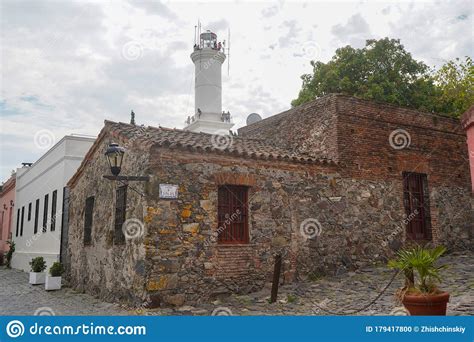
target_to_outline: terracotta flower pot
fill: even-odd
[[[435,295],[419,294],[415,295],[409,294],[405,294],[402,302],[405,307],[410,313],[410,315],[417,316],[431,316],[446,315],[447,308],[447,304],[449,301],[449,293],[443,292]]]

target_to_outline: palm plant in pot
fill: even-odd
[[[29,274],[29,284],[35,285],[37,284],[41,284],[45,283],[45,275],[44,271],[46,268],[46,263],[43,258],[44,257],[35,257],[37,258],[33,258],[31,262],[29,263],[31,267],[31,271]]]
[[[50,271],[50,275],[46,276],[45,289],[46,290],[56,290],[61,289],[61,282],[62,278],[61,275],[63,274],[64,270],[63,265],[59,262],[55,262],[50,268],[49,273]]]
[[[446,251],[446,247],[440,246],[431,249],[419,246],[399,251],[396,259],[390,261],[388,265],[391,268],[398,269],[404,274],[405,280],[405,286],[397,291],[397,298],[400,300],[411,315],[446,315],[447,305],[449,301],[449,293],[442,291],[437,287],[437,283],[441,281],[440,271],[447,267],[447,265],[436,266],[438,260]]]

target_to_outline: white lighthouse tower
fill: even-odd
[[[190,56],[195,66],[195,102],[194,115],[187,117],[185,130],[215,134],[222,134],[229,131],[233,124],[231,122],[230,113],[222,111],[222,81],[221,68],[226,58],[225,52],[223,44],[217,41],[217,35],[209,30],[206,32],[199,34],[199,41],[194,46],[194,51]]]

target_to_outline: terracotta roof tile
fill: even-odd
[[[184,149],[209,153],[220,153],[252,158],[259,159],[275,159],[303,163],[321,163],[336,164],[331,160],[323,158],[315,158],[303,153],[297,153],[281,146],[276,146],[269,142],[261,139],[250,138],[237,136],[223,136],[192,132],[178,129],[173,129],[162,127],[138,126],[120,122],[114,122],[105,120],[106,129],[113,135],[118,135],[130,141],[148,146],[156,145],[171,148]]]

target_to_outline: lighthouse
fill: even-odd
[[[188,117],[185,123],[186,125],[184,129],[195,132],[201,132],[213,134],[221,134],[228,133],[233,124],[231,121],[230,113],[222,110],[222,76],[221,69],[226,57],[224,44],[217,41],[217,35],[209,30],[199,34],[199,39],[194,46],[194,50],[190,57],[195,66],[195,102],[194,115]]]

